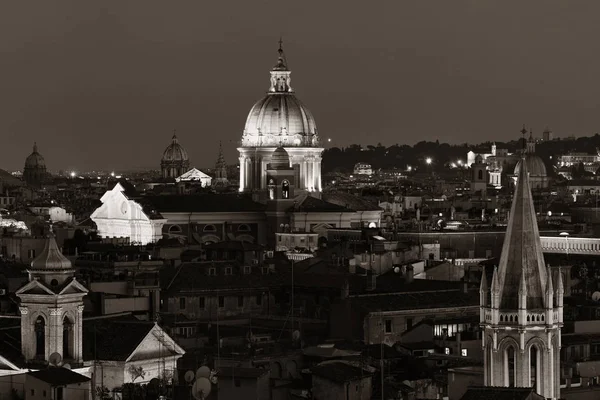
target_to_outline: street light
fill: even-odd
[[[430,165],[432,163],[432,159],[431,157],[427,157],[426,160],[425,160],[428,165]]]

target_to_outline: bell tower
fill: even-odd
[[[498,268],[494,269],[490,288],[483,273],[480,288],[480,322],[483,332],[482,345],[484,356],[484,385],[489,386],[520,387],[533,387],[537,393],[548,399],[558,399],[560,395],[560,364],[561,330],[563,323],[563,300],[564,290],[562,276],[559,272],[555,283],[549,269],[545,266],[528,176],[527,164],[522,162],[513,199],[510,216]]]
[[[82,350],[83,298],[88,292],[86,288],[76,280],[71,262],[62,254],[57,245],[54,235],[50,233],[46,240],[44,250],[32,262],[28,270],[29,282],[16,292],[20,300],[22,353],[28,363],[44,363],[49,362],[50,356],[56,352],[64,363],[78,364],[83,362],[83,354]]]

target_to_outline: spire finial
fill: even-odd
[[[281,35],[279,40],[278,44],[279,42],[279,47],[278,51],[281,55],[283,52],[283,40]]]
[[[37,142],[34,141],[33,148],[33,152],[36,153],[38,152]]]
[[[173,129],[172,143],[176,143],[178,142],[176,133],[176,129]]]

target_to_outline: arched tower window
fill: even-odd
[[[540,391],[540,353],[536,345],[532,345],[529,352],[530,362],[529,379],[530,377],[530,386],[536,388],[536,392],[539,393]]]
[[[515,348],[511,345],[506,348],[505,353],[504,367],[505,377],[505,386],[511,387],[515,387]]]
[[[45,326],[45,321],[42,316],[38,316],[38,318],[36,319],[34,328],[36,344],[36,350],[35,354],[36,358],[41,359],[45,359],[46,355],[45,342],[46,337]]]
[[[289,199],[289,181],[285,180],[284,180],[282,184],[282,198],[285,199]]]
[[[73,354],[74,334],[73,324],[66,315],[63,320],[63,359],[67,359],[72,358]]]

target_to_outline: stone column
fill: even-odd
[[[49,320],[48,329],[46,333],[46,360],[48,360],[50,355],[56,352],[63,356],[63,350],[62,346],[63,342],[63,330],[62,311],[62,307],[51,307],[49,309],[50,315]]]
[[[239,158],[240,174],[239,191],[241,192],[245,190],[245,174],[246,168],[245,161],[245,157],[241,156]]]
[[[21,315],[21,337],[22,353],[26,360],[32,360],[35,356],[36,342],[34,325],[35,321],[31,321],[28,307],[21,306],[19,308]]]
[[[84,305],[77,305],[77,313],[75,319],[73,329],[74,329],[73,338],[74,336],[73,351],[73,359],[79,363],[83,362],[83,341],[82,337],[83,319],[82,315],[84,309]]]

